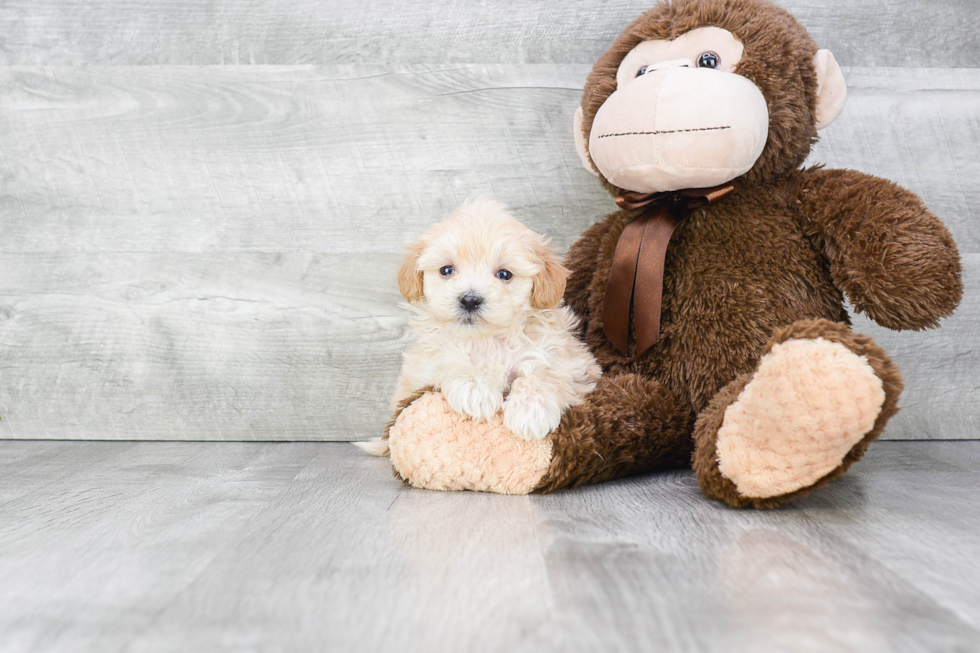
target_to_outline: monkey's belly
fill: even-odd
[[[743,257],[738,261],[725,261],[721,255],[710,269],[688,269],[682,264],[673,269],[664,286],[664,313],[661,325],[663,338],[650,362],[668,379],[668,385],[689,396],[696,411],[706,404],[717,390],[741,374],[752,370],[763,348],[776,330],[802,319],[822,318],[835,321],[848,321],[842,297],[817,259],[816,253],[797,241],[774,257]]]
[[[761,351],[775,330],[803,319],[821,318],[847,323],[842,294],[834,287],[823,259],[805,237],[790,228],[789,217],[775,217],[759,227],[766,245],[746,242],[744,225],[728,224],[726,229],[702,230],[697,241],[689,231],[669,250],[664,281],[660,339],[647,353],[636,359],[619,354],[602,333],[589,334],[597,358],[604,369],[636,372],[662,381],[677,395],[690,401],[694,410],[700,410],[720,388],[755,365]]]

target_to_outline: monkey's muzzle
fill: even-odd
[[[622,86],[609,97],[595,115],[588,147],[593,162],[609,182],[625,190],[648,193],[717,186],[748,172],[762,153],[768,134],[769,113],[764,96],[750,80],[737,74],[703,68],[674,67],[642,75]]]

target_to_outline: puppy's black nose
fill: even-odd
[[[468,292],[460,296],[459,301],[460,306],[468,313],[476,312],[483,302],[483,298],[477,294],[472,292]]]

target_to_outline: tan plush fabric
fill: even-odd
[[[685,67],[680,60],[654,73],[648,73],[617,89],[606,101],[594,117],[588,148],[592,161],[610,183],[636,192],[655,192],[713,186],[730,180],[750,170],[766,146],[769,118],[765,97],[752,82],[741,76],[709,69]]]
[[[843,109],[846,101],[847,93],[846,83],[842,72],[834,56],[829,50],[820,49],[814,57],[813,62],[817,75],[818,85],[817,89],[816,122],[817,129],[822,129],[829,125],[839,116]]]
[[[388,433],[391,462],[398,475],[415,487],[436,490],[469,490],[493,492],[503,494],[527,494],[538,485],[551,464],[552,448],[551,439],[528,441],[516,435],[505,426],[499,414],[487,422],[478,422],[459,415],[450,408],[441,393],[431,392],[419,397],[402,411]]]
[[[745,496],[763,498],[783,495],[811,485],[839,466],[849,451],[874,425],[885,399],[882,383],[866,359],[857,355],[841,344],[818,338],[791,340],[774,346],[761,360],[758,370],[734,403],[727,408],[717,439],[718,469]]]
[[[582,130],[583,114],[581,107],[578,107],[574,113],[573,122],[573,132],[576,151],[585,170],[594,176],[598,176],[598,173],[593,166],[587,152],[587,146],[584,134]]]
[[[617,88],[622,88],[635,79],[639,69],[644,66],[658,67],[663,62],[687,60],[693,68],[698,56],[707,51],[715,53],[720,58],[720,64],[715,70],[723,72],[734,72],[744,50],[743,44],[729,31],[718,27],[704,27],[691,30],[674,39],[657,39],[645,41],[636,46],[623,60],[617,71]]]

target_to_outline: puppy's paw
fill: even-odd
[[[516,434],[528,440],[538,440],[542,439],[559,426],[562,415],[562,408],[556,399],[546,394],[537,394],[525,392],[512,392],[504,404],[504,424]]]
[[[493,387],[489,380],[468,376],[462,376],[454,379],[450,382],[443,384],[442,389],[448,403],[456,412],[479,420],[488,420],[499,412],[503,403],[503,396],[501,391]]]

